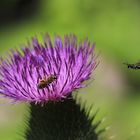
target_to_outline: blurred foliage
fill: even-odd
[[[55,33],[63,36],[65,34],[74,33],[81,39],[88,37],[91,42],[96,42],[97,47],[96,52],[102,51],[100,55],[106,58],[105,64],[110,64],[105,67],[107,68],[102,67],[96,71],[104,70],[101,72],[105,75],[108,69],[113,69],[113,71],[119,71],[120,75],[126,82],[121,86],[125,89],[124,94],[131,95],[116,101],[116,95],[115,91],[111,91],[111,85],[105,89],[100,85],[96,85],[96,80],[97,82],[99,78],[102,82],[104,79],[100,75],[96,76],[95,85],[91,86],[85,89],[90,94],[82,95],[83,98],[87,99],[89,103],[95,102],[96,106],[101,106],[101,112],[103,112],[99,117],[103,116],[104,112],[107,112],[110,116],[107,124],[113,122],[113,127],[104,137],[104,139],[113,138],[117,140],[122,139],[122,140],[132,138],[137,140],[140,136],[136,138],[132,136],[135,131],[135,127],[139,125],[139,119],[140,115],[139,108],[140,104],[139,100],[140,86],[139,87],[140,79],[140,72],[133,70],[128,70],[126,66],[122,62],[135,63],[140,60],[140,14],[140,0],[105,0],[107,1],[99,0],[67,0],[69,1],[61,0],[29,0],[27,3],[27,0],[2,0],[0,3],[0,16],[1,20],[0,25],[0,41],[1,45],[0,50],[0,55],[3,56],[12,48],[18,48],[26,44],[27,40],[28,40],[33,36],[37,36],[42,42],[42,36],[44,32],[49,32],[53,37]],[[15,125],[10,125],[9,123],[9,128],[7,127],[0,129],[0,138],[7,140],[16,140],[15,133],[11,133],[16,129],[17,123],[24,122],[15,120]],[[15,113],[18,114],[19,108],[15,109]],[[108,91],[112,92],[112,96],[108,95]],[[103,97],[100,92],[105,92]],[[21,120],[23,113],[19,117]],[[111,76],[111,72],[108,78],[108,80]],[[133,131],[131,136],[130,131]],[[119,82],[113,84],[117,85]],[[8,133],[10,135],[5,135]],[[127,135],[130,134],[130,137]]]

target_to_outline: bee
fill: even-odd
[[[139,62],[135,64],[122,63],[126,65],[128,65],[126,66],[130,69],[140,69],[140,62]]]
[[[57,76],[55,75],[51,75],[47,77],[45,76],[43,79],[39,80],[39,82],[37,86],[38,89],[42,89],[48,86],[53,82],[57,80]]]

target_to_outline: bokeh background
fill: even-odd
[[[96,49],[95,53],[99,55],[98,59],[100,63],[98,67],[93,74],[94,80],[90,83],[88,87],[79,91],[78,96],[82,97],[83,101],[87,100],[87,106],[93,104],[92,114],[99,108],[99,111],[96,117],[96,121],[103,120],[97,131],[106,127],[106,131],[99,136],[101,140],[140,140],[140,70],[135,70],[127,69],[126,65],[123,64],[124,62],[133,63],[140,61],[140,0],[66,0],[0,0],[0,55],[5,57],[11,48],[16,49],[24,46],[31,37],[36,36],[42,41],[42,37],[45,32],[48,32],[53,38],[55,34],[63,35],[73,33],[78,37],[79,41],[87,37],[92,42],[96,42]],[[21,103],[17,104],[11,104],[10,100],[0,98],[0,140],[18,140],[23,139],[22,135],[26,127],[24,120],[29,115],[28,110],[28,104]]]

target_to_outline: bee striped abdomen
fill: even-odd
[[[50,76],[46,78],[47,77],[45,77],[39,81],[38,85],[37,86],[38,89],[43,89],[50,85],[51,83],[57,80],[57,76],[53,75],[50,75]]]

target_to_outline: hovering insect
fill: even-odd
[[[128,65],[126,66],[130,69],[140,69],[140,62],[139,62],[135,64],[122,63],[126,65]]]
[[[38,89],[42,89],[48,86],[53,82],[56,80],[57,80],[57,76],[55,75],[51,75],[47,77],[45,76],[43,79],[39,80],[39,82],[37,86]]]

